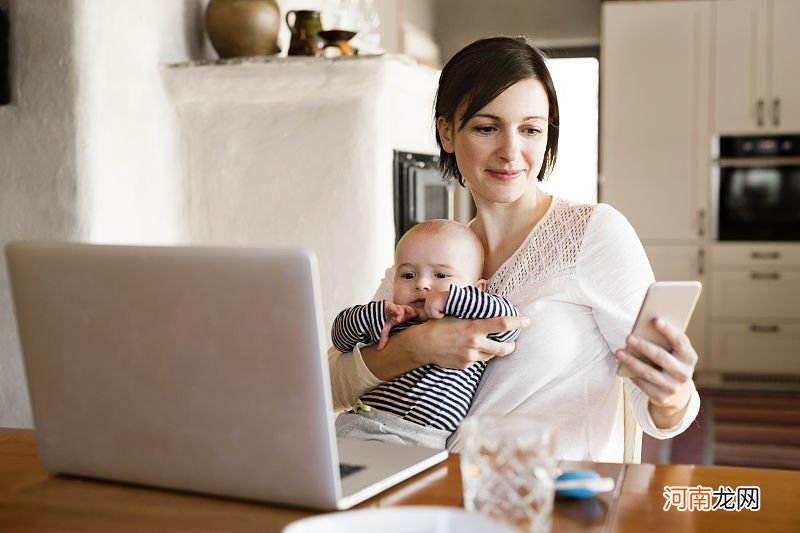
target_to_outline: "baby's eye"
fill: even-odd
[[[441,279],[445,279],[449,277],[451,277],[446,273],[441,272],[435,274],[435,277]]]
[[[412,272],[406,272],[401,274],[401,278],[404,279],[413,279],[415,278],[415,274]]]

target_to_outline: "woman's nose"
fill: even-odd
[[[502,159],[509,161],[516,161],[519,150],[519,140],[516,132],[508,131],[499,136],[499,145],[497,151],[497,155]]]

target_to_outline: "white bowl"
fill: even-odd
[[[457,533],[513,533],[512,529],[487,517],[466,511],[460,508],[439,506],[399,506],[377,509],[371,509],[323,514],[295,521],[284,528],[282,533]]]

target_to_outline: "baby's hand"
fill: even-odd
[[[390,329],[394,326],[417,317],[417,313],[415,309],[408,305],[400,305],[388,302],[385,302],[385,323],[383,327],[377,348],[380,352],[388,342]]]
[[[425,304],[425,312],[429,319],[439,319],[444,318],[445,314],[444,312],[449,295],[449,291],[435,291],[427,294]]]

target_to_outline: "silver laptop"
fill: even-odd
[[[310,252],[294,249],[107,246],[68,243],[17,242],[6,246],[7,257],[41,460],[49,471],[319,509],[345,509],[447,458],[445,451],[336,439],[316,259]]]

